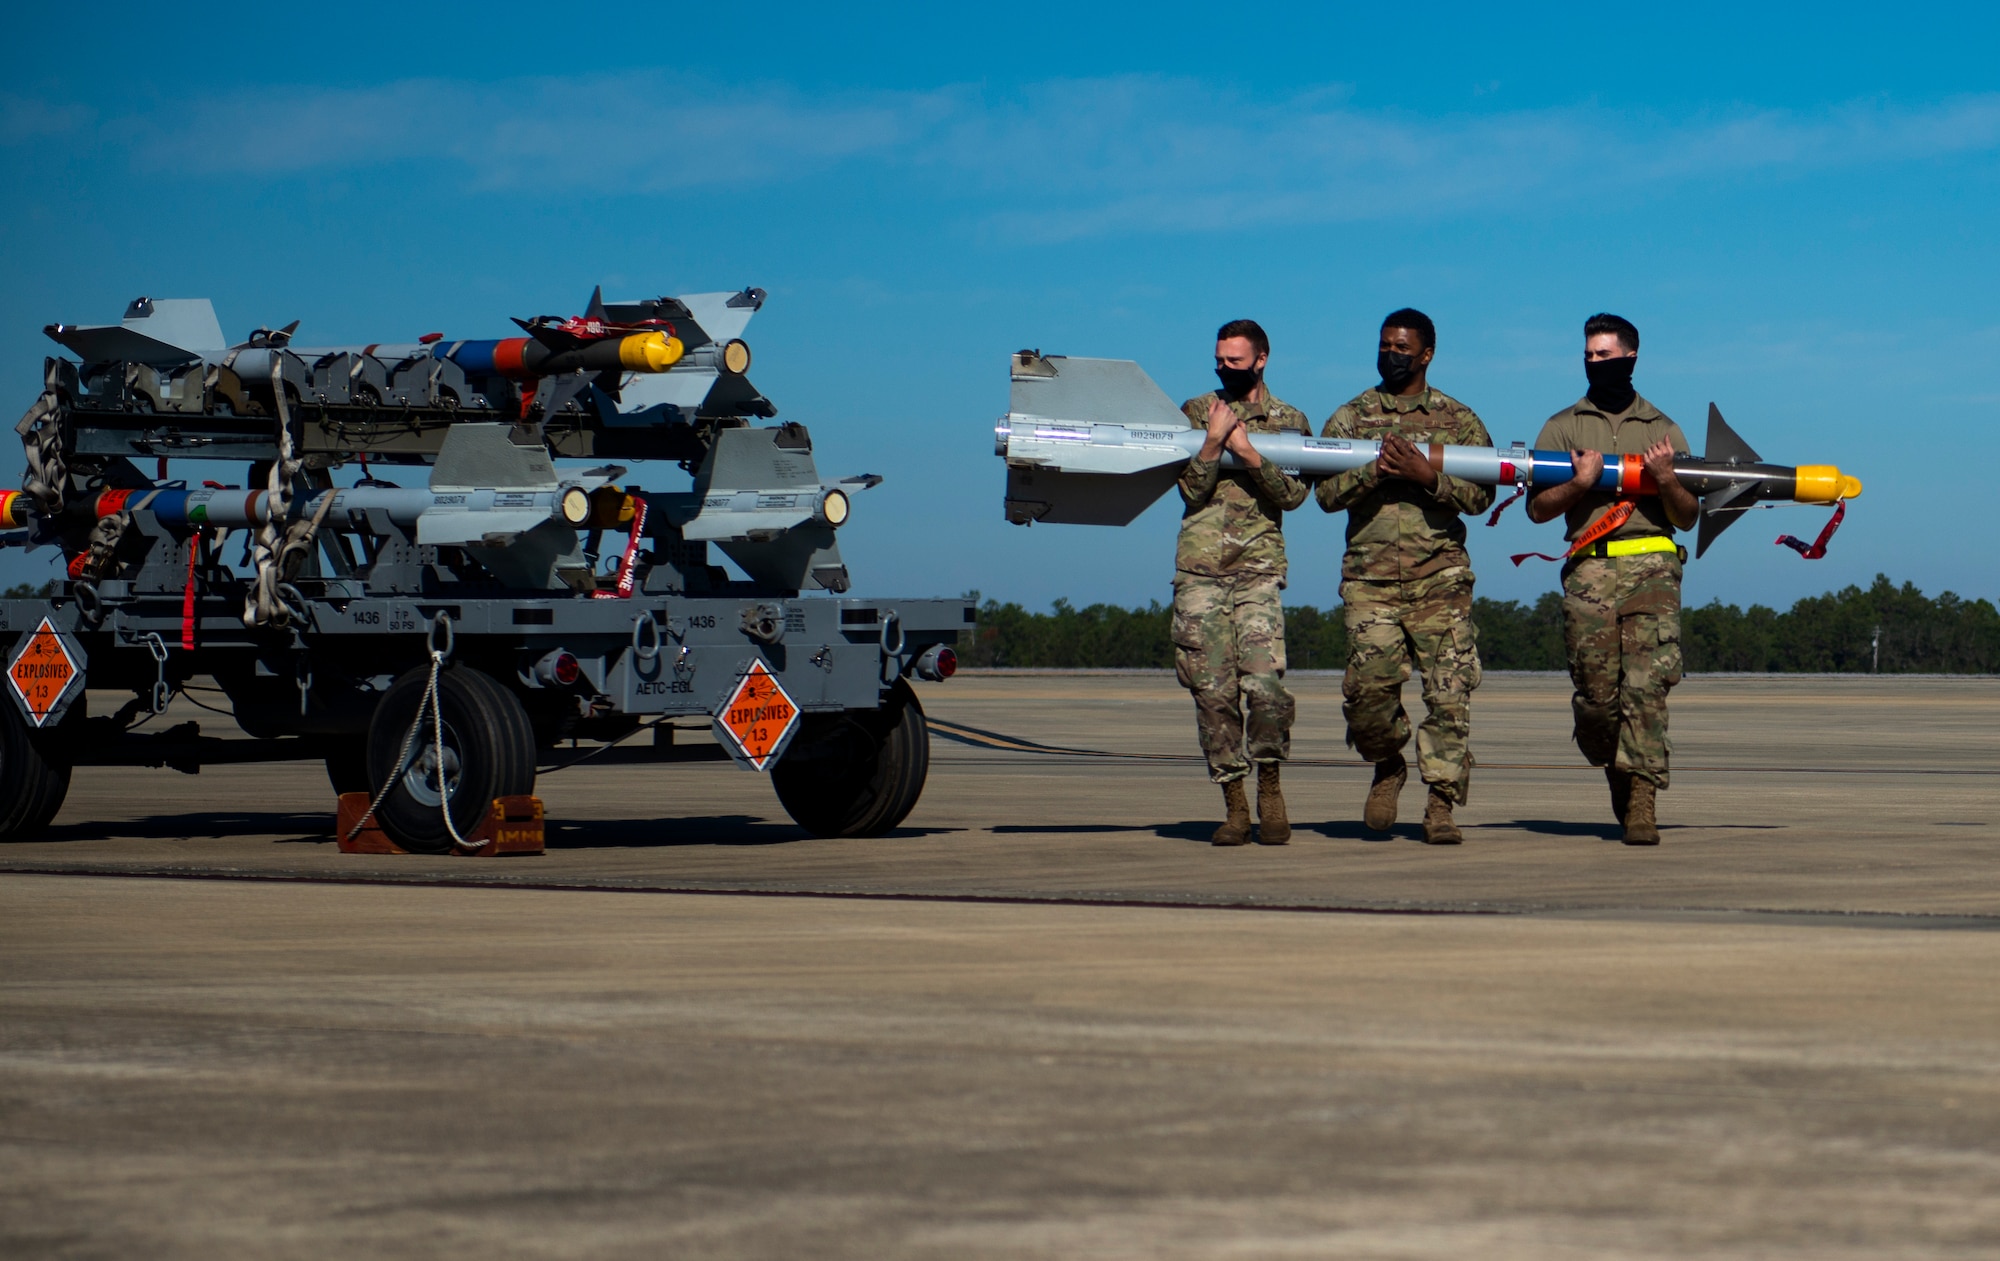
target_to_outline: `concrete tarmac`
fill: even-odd
[[[1389,839],[1358,826],[1367,773],[1340,744],[1337,676],[1294,676],[1302,713],[1287,781],[1298,833],[1291,847],[1215,850],[1204,843],[1220,800],[1194,758],[1191,705],[1165,676],[979,676],[923,690],[939,733],[929,790],[903,830],[879,841],[811,841],[787,822],[763,780],[723,764],[584,763],[542,781],[555,829],[548,856],[498,860],[337,855],[324,776],[309,766],[90,772],[45,841],[0,848],[0,1257],[492,1257],[2000,1257],[2000,888],[1993,855],[2000,685],[1988,680],[1694,679],[1674,694],[1676,769],[1658,851],[1618,845],[1600,777],[1569,746],[1564,679],[1494,676],[1475,702],[1477,771],[1463,848],[1417,842],[1418,788]]]

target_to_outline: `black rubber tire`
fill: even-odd
[[[38,837],[48,828],[63,806],[72,781],[72,767],[66,763],[52,763],[44,760],[44,770],[40,801],[23,826],[19,839]]]
[[[449,797],[451,821],[463,837],[477,825],[495,797],[533,793],[535,778],[534,737],[525,711],[512,693],[478,670],[462,666],[443,669],[438,682],[448,749],[458,762],[458,780]],[[405,674],[383,695],[371,720],[367,744],[368,791],[374,796],[393,777],[397,780],[376,810],[377,823],[401,848],[418,853],[449,853],[455,846],[436,798],[426,802],[415,795],[397,757],[420,709],[427,720],[411,743],[410,762],[418,762],[434,742],[429,712],[423,705],[430,668],[425,665]]]
[[[69,764],[57,761],[48,755],[46,737],[38,738],[10,696],[0,699],[0,783],[0,843],[33,839],[45,829],[62,807],[72,778]],[[72,709],[80,713],[80,700]]]
[[[370,792],[369,766],[366,741],[343,739],[341,745],[324,759],[327,776],[336,796],[352,792]]]
[[[771,776],[779,801],[789,815],[806,830],[821,837],[862,837],[883,835],[903,822],[919,800],[928,774],[929,732],[920,703],[908,683],[899,679],[879,711],[851,710],[839,714],[807,715]]]

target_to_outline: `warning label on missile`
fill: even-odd
[[[732,692],[716,719],[717,725],[731,737],[741,752],[742,757],[759,771],[765,768],[799,719],[799,710],[779,682],[760,661],[754,662]]]
[[[40,727],[57,708],[80,675],[78,658],[45,617],[35,632],[22,641],[8,669],[11,685],[35,724]]]

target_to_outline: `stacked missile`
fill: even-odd
[[[606,304],[595,290],[583,317],[516,320],[526,337],[453,340],[434,333],[411,341],[313,347],[293,344],[297,322],[279,329],[259,329],[240,344],[227,344],[208,300],[136,299],[118,325],[49,324],[43,331],[82,360],[71,396],[85,409],[197,414],[227,406],[226,415],[263,410],[259,392],[282,380],[295,401],[335,407],[441,409],[454,413],[511,407],[516,394],[532,394],[536,383],[576,373],[590,377],[610,406],[627,416],[669,403],[679,416],[609,421],[622,426],[708,414],[770,416],[776,411],[744,378],[751,364],[750,347],[738,336],[765,299],[763,290]],[[670,377],[672,385],[631,390],[636,382]]]
[[[646,534],[658,537],[673,531],[685,539],[731,543],[810,525],[838,528],[850,518],[852,493],[880,483],[876,475],[821,482],[742,486],[707,485],[693,492],[626,492],[609,483],[625,471],[616,465],[560,476],[542,451],[513,446],[506,425],[457,425],[446,439],[428,488],[376,484],[326,489],[294,496],[288,515],[321,520],[322,530],[372,531],[371,517],[379,514],[401,528],[414,528],[418,544],[447,546],[484,545],[549,524],[574,530],[630,528],[642,498],[648,507]],[[173,486],[101,490],[70,510],[89,521],[142,510],[172,530],[253,528],[267,522],[275,506],[268,490],[213,486],[195,489]],[[33,501],[20,491],[0,491],[0,530],[32,526]],[[467,469],[485,473],[489,484],[473,485]],[[495,469],[519,467],[517,475],[493,478]]]

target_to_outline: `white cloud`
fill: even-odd
[[[93,115],[88,108],[78,105],[62,105],[39,99],[0,93],[0,144],[9,145],[19,144],[43,137],[64,135],[80,130],[89,124]]]
[[[1274,100],[1250,99],[1199,80],[1144,76],[1048,82],[1001,94],[965,87],[923,92],[806,94],[786,87],[723,87],[688,76],[657,73],[475,84],[437,79],[353,89],[269,90],[212,96],[105,126],[149,171],[277,177],[310,170],[379,166],[444,169],[473,188],[568,187],[589,196],[795,184],[849,166],[886,181],[906,180],[912,197],[967,206],[967,213],[1002,234],[1048,240],[1133,232],[1206,232],[1239,225],[1364,220],[1421,207],[1440,213],[1642,193],[1665,185],[1983,153],[2000,148],[2000,93],[1911,107],[1864,101],[1815,111],[1736,110],[1675,120],[1592,107],[1441,115],[1357,108],[1337,86]],[[75,115],[34,103],[6,102],[0,120],[10,138],[80,124]]]
[[[702,83],[661,75],[631,75],[472,84],[443,80],[414,80],[367,88],[241,92],[201,99],[176,112],[124,122],[117,130],[144,168],[202,173],[284,174],[322,168],[448,165],[486,189],[570,183],[592,193],[633,193],[708,186],[737,186],[799,178],[843,160],[908,144],[953,107],[949,94],[904,94],[809,101],[784,88],[717,91]]]

